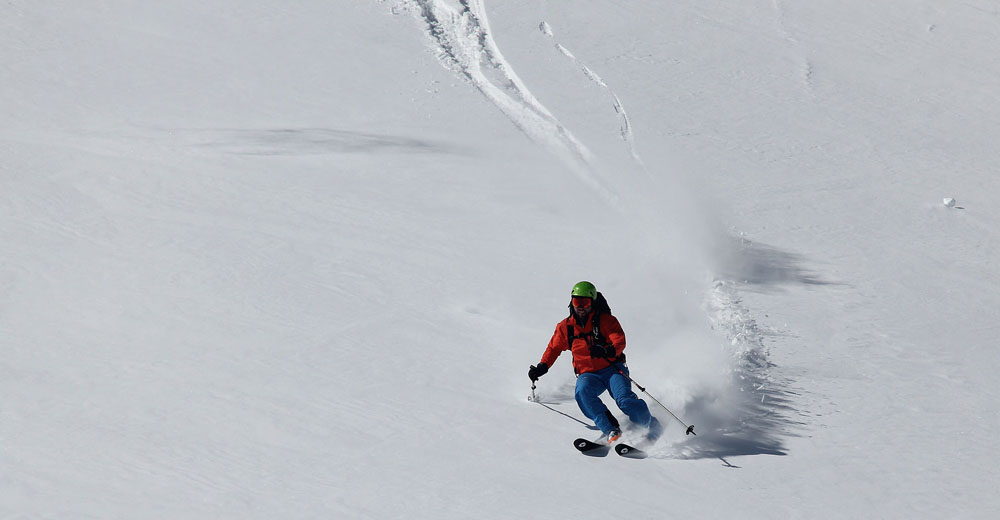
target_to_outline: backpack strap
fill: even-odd
[[[592,338],[593,344],[603,345],[607,346],[609,343],[606,337],[599,331],[599,319],[604,313],[595,311],[592,317],[593,321]],[[626,361],[625,353],[623,352],[613,360],[613,363],[625,363]]]
[[[599,319],[601,315],[595,311],[590,318],[593,322],[592,334],[578,336],[576,335],[572,320],[567,321],[567,336],[568,344],[571,348],[574,340],[579,338],[583,338],[588,342],[588,346],[595,344],[607,344],[607,339],[600,333],[599,324]]]
[[[593,325],[592,328],[592,344],[604,345],[607,344],[607,339],[600,333],[599,320],[602,314],[601,314],[595,310],[592,316]]]
[[[593,323],[591,335],[576,336],[572,320],[567,321],[567,336],[568,344],[572,349],[572,344],[575,339],[582,338],[586,340],[589,346],[596,344],[601,345],[608,345],[608,340],[600,331],[599,320],[603,313],[599,313],[595,310],[590,317]]]

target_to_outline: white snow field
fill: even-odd
[[[996,339],[1000,330],[1000,4],[992,0],[682,1],[384,0],[12,1],[0,11],[0,518],[243,519],[1000,518],[1000,359]],[[529,402],[528,366],[538,362],[577,280],[595,281],[626,329],[631,376],[699,433],[694,438],[648,397],[651,409],[669,428],[645,460],[582,456],[571,440],[597,437],[575,404],[569,353],[537,382],[538,403]]]

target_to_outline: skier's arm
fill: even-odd
[[[566,333],[565,327],[561,322],[557,327],[540,361],[551,367],[562,352],[569,349],[568,340]]]
[[[605,336],[610,344],[614,347],[616,357],[620,356],[623,352],[626,346],[625,334],[618,320],[613,315],[607,314],[601,323],[601,330],[606,331]]]

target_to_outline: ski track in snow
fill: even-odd
[[[556,41],[553,41],[555,48],[575,64],[579,66],[586,77],[604,89],[608,91],[613,101],[613,108],[620,120],[620,135],[626,146],[630,155],[639,167],[645,170],[645,166],[637,151],[631,123],[623,104],[617,94],[601,77],[585,64],[578,59],[571,51]],[[546,36],[554,39],[554,34],[551,25],[544,21],[539,24],[539,30]]]
[[[457,73],[475,86],[523,132],[531,139],[541,144],[565,163],[585,182],[615,208],[621,209],[618,197],[605,181],[596,173],[593,163],[594,157],[587,147],[546,108],[530,91],[503,56],[492,36],[482,0],[412,0],[395,5],[393,13],[406,9],[417,14],[426,24],[428,34],[437,46],[438,57],[445,66]]]

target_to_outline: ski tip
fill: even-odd
[[[620,443],[615,446],[615,450],[617,454],[623,457],[630,458],[646,458],[647,454],[642,450],[623,443]]]
[[[581,438],[579,438],[574,441],[574,447],[582,453],[587,455],[602,456],[608,452],[609,445],[596,442]]]

